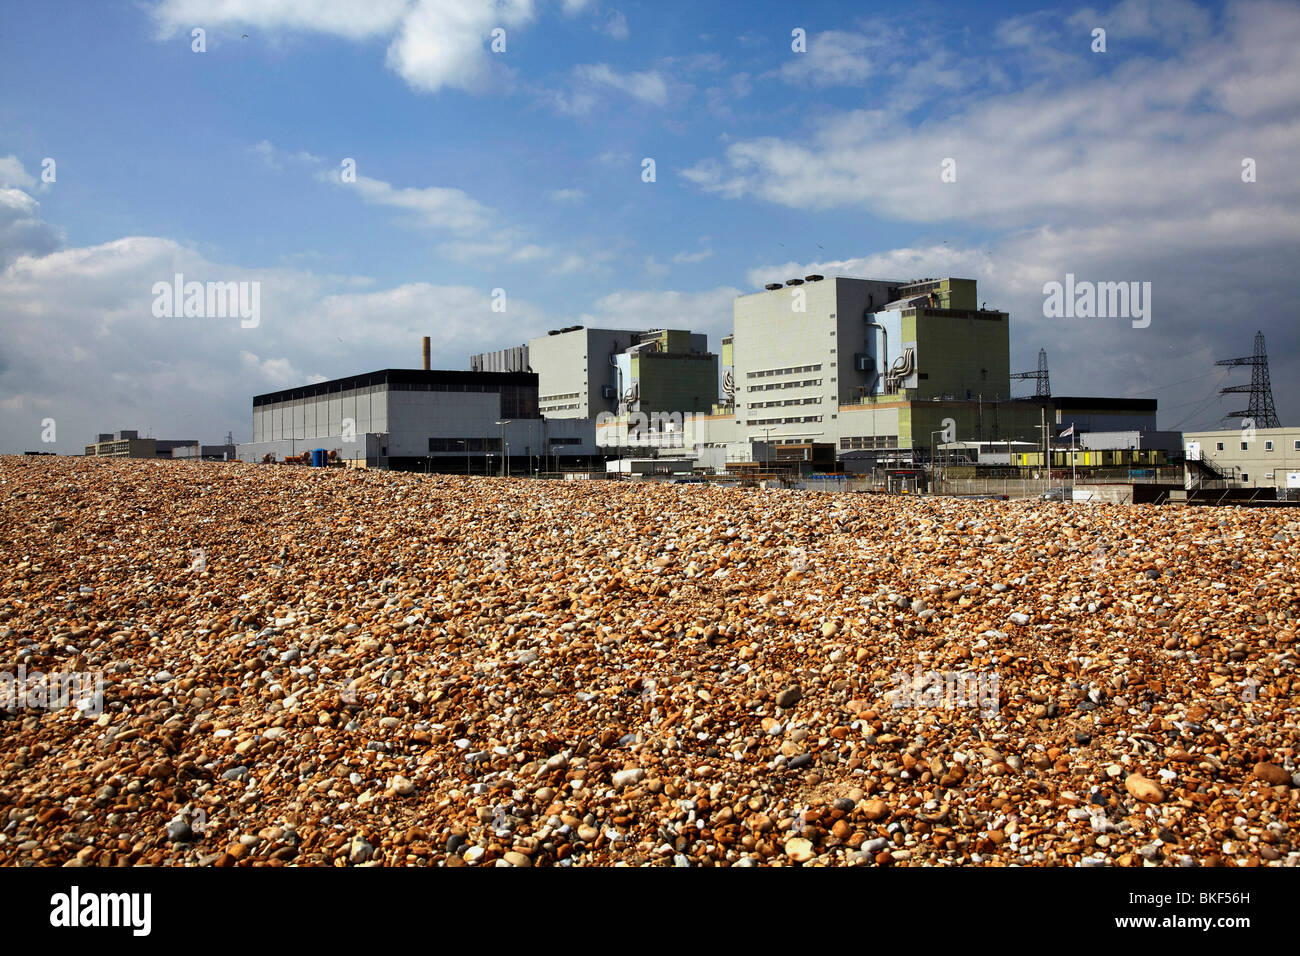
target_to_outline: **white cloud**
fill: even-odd
[[[603,26],[603,32],[612,38],[620,41],[629,39],[630,32],[626,18],[621,11],[615,11],[608,21]]]
[[[673,255],[671,262],[679,264],[692,264],[701,262],[709,258],[714,254],[712,249],[707,249],[694,252],[680,252]]]
[[[35,177],[27,173],[22,162],[13,154],[0,158],[0,187],[15,187],[25,189],[29,189],[38,185]]]
[[[22,256],[31,255],[44,255],[54,251],[61,246],[63,239],[62,231],[44,221],[40,215],[40,203],[25,192],[16,188],[0,187],[0,270]],[[21,182],[24,174],[21,164],[15,169],[11,168],[4,174],[6,179]]]
[[[295,153],[286,153],[278,149],[269,140],[265,139],[247,148],[248,152],[258,158],[269,168],[276,170],[282,170],[287,163],[310,165],[318,165],[323,162],[322,158],[305,151],[299,151]]]
[[[567,188],[565,189],[553,190],[547,193],[547,197],[552,201],[560,203],[574,203],[582,201],[586,195],[583,190],[574,188]]]
[[[385,63],[415,89],[431,93],[448,87],[480,93],[506,73],[503,62],[489,51],[490,31],[498,26],[507,30],[507,51],[512,31],[529,25],[537,16],[531,0],[326,0],[162,0],[153,9],[161,37],[169,37],[200,24],[206,28],[245,28],[267,32],[291,31],[324,33],[355,41],[391,36]]]
[[[408,12],[409,0],[369,0],[361,4],[349,0],[162,0],[152,10],[164,37],[199,26],[207,28],[230,26],[246,26],[265,31],[291,30],[334,34],[352,39],[363,39],[392,32]]]
[[[421,224],[456,233],[468,233],[478,231],[492,224],[496,217],[489,209],[460,189],[433,186],[420,188],[410,187],[400,188],[378,179],[358,175],[355,182],[347,183],[341,181],[339,170],[330,170],[322,174],[324,178],[339,185],[343,189],[355,189],[358,195],[369,204],[386,206],[411,212]]]
[[[216,441],[232,428],[238,440],[249,440],[252,395],[315,380],[386,367],[418,367],[420,335],[433,336],[438,365],[465,369],[469,353],[513,344],[548,327],[547,316],[524,296],[511,293],[506,314],[494,313],[488,289],[412,283],[370,292],[343,291],[365,276],[330,282],[308,271],[289,269],[247,269],[209,260],[194,250],[167,239],[138,236],[44,255],[21,257],[0,273],[0,313],[10,317],[0,358],[0,450],[41,449],[75,453],[98,432],[135,427],[156,436]],[[159,319],[152,316],[153,283],[170,282],[178,271],[189,281],[259,281],[261,292],[261,322],[256,328],[242,329],[237,319]],[[55,418],[59,440],[55,450],[41,444],[41,420]]]
[[[1123,0],[1107,11],[1101,13],[1093,8],[1084,8],[1073,14],[1067,21],[1070,25],[1084,32],[1090,42],[1092,28],[1101,27],[1107,31],[1108,51],[1112,40],[1137,39],[1155,39],[1171,46],[1179,46],[1205,37],[1211,32],[1211,17],[1208,11],[1190,0]]]
[[[868,53],[882,46],[884,40],[878,35],[832,30],[808,35],[806,52],[800,53],[789,51],[787,62],[773,74],[789,83],[815,87],[850,86],[863,84],[875,71],[873,57]]]
[[[669,84],[658,71],[620,73],[605,63],[574,66],[568,89],[545,91],[541,97],[559,112],[579,116],[588,114],[611,91],[617,91],[652,106],[666,106],[669,99]]]
[[[716,350],[721,336],[731,333],[733,301],[742,291],[729,286],[720,286],[696,292],[629,290],[616,291],[601,297],[593,305],[591,310],[580,317],[581,324],[597,327],[633,328],[682,328],[709,334],[712,347]]]
[[[703,189],[728,197],[753,197],[793,207],[819,210],[857,206],[888,218],[916,222],[959,221],[1012,228],[1046,218],[1066,217],[1069,222],[1141,218],[1171,212],[1205,215],[1224,205],[1262,200],[1294,206],[1300,195],[1300,179],[1280,176],[1246,187],[1239,177],[1243,154],[1257,159],[1261,168],[1288,169],[1300,148],[1300,125],[1293,120],[1300,107],[1300,7],[1252,2],[1231,8],[1227,32],[1163,64],[1133,59],[1107,75],[1041,85],[964,103],[942,121],[907,122],[887,110],[855,110],[817,119],[807,133],[742,140],[728,145],[722,158],[700,162],[682,174]],[[956,182],[941,181],[941,162],[948,157],[956,160]]]

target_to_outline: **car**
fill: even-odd
[[[1053,488],[1043,493],[1039,496],[1041,500],[1062,501],[1071,500],[1072,493],[1072,489],[1064,488]]]

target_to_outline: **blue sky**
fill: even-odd
[[[469,353],[512,344],[560,325],[673,326],[726,335],[734,296],[804,272],[898,278],[953,274],[979,279],[981,299],[1012,314],[1012,365],[1029,370],[1047,347],[1055,392],[1158,397],[1162,427],[1208,426],[1236,405],[1214,398],[1216,387],[1247,380],[1214,368],[1213,359],[1248,353],[1256,327],[1268,335],[1276,402],[1285,421],[1299,419],[1296,304],[1300,236],[1300,7],[1292,3],[1195,4],[1181,0],[1125,0],[1117,5],[753,3],[412,0],[155,0],[151,2],[7,4],[0,22],[0,451],[38,448],[44,419],[58,422],[57,450],[75,451],[96,432],[136,426],[159,437],[248,438],[251,394],[321,378],[418,362],[419,335],[434,336],[436,365],[465,368]],[[1153,282],[1153,323],[1140,330],[1121,320],[1044,318],[1042,285],[1070,273],[1089,280]],[[178,272],[195,281],[260,281],[261,322],[153,317],[151,287]],[[339,181],[344,158],[356,160],[356,182]],[[489,308],[496,288],[507,292],[505,314]],[[1255,160],[1256,182],[1242,182],[1242,159]],[[941,181],[943,159],[955,159],[956,181]],[[806,53],[792,50],[792,30],[806,32]],[[643,159],[655,160],[656,181],[642,182]],[[205,52],[192,51],[194,27],[205,30]],[[496,27],[505,30],[505,52],[490,50]],[[55,160],[55,182],[41,181],[44,159]],[[1096,28],[1106,30],[1106,51],[1092,51]]]

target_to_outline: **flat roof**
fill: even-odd
[[[377,385],[464,385],[473,384],[507,386],[512,385],[537,386],[538,374],[531,372],[498,372],[459,370],[394,369],[389,368],[258,395],[253,398],[253,407],[312,397]]]
[[[1131,398],[1059,396],[1054,395],[1049,397],[1027,396],[1013,398],[1012,401],[1036,404],[1050,404],[1062,410],[1137,410],[1155,412],[1157,408],[1157,399]]]

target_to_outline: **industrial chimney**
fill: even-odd
[[[430,370],[431,356],[431,336],[424,336],[422,340],[422,345],[423,369],[427,371]]]

